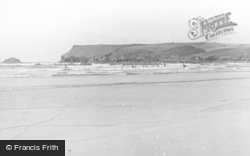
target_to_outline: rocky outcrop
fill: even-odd
[[[20,63],[22,62],[18,59],[13,57],[6,59],[2,62],[5,63]]]
[[[250,60],[250,45],[246,44],[242,45],[238,44],[225,44],[213,42],[198,42],[194,43],[174,43],[152,44],[135,44],[113,45],[74,45],[70,51],[61,56],[61,62],[98,62],[96,63],[105,62],[167,62],[177,62],[181,61],[190,62],[203,62],[226,61],[246,61]]]

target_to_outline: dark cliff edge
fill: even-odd
[[[74,45],[70,51],[66,53],[61,56],[61,62],[80,62],[84,63],[88,62],[95,63],[133,63],[156,62],[219,62],[246,62],[250,61],[250,44],[230,44],[211,42],[198,42],[194,43],[173,43],[151,44],[135,44],[113,45]]]

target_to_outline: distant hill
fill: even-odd
[[[227,61],[250,61],[250,44],[228,44],[212,42],[198,42],[194,43],[173,43],[151,44],[135,44],[113,45],[74,45],[70,51],[61,56],[61,62],[178,62],[182,61],[189,62],[204,62]]]
[[[5,63],[20,63],[22,62],[18,59],[13,57],[6,59],[2,62]]]

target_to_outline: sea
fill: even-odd
[[[166,74],[198,72],[246,72],[250,71],[250,63],[214,63],[192,64],[185,64],[186,66],[184,69],[183,64],[179,63],[160,64],[154,65],[121,65],[99,64],[95,64],[84,66],[79,63],[67,63],[45,62],[41,62],[39,63],[30,63],[12,64],[8,64],[0,63],[0,78],[33,77],[43,77],[66,76],[79,76],[102,75],[126,75],[149,74]]]

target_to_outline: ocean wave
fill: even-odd
[[[237,63],[219,64],[213,63],[207,64],[209,63],[203,64],[185,64],[188,66],[185,68],[183,68],[182,64],[170,64],[162,65],[164,64],[158,65],[140,65],[134,66],[130,65],[126,65],[122,67],[122,65],[97,64],[89,66],[82,66],[78,64],[70,64],[65,67],[65,64],[47,63],[41,63],[38,65],[34,63],[28,63],[26,64],[19,65],[13,64],[14,65],[4,64],[0,64],[0,78],[9,78],[32,77],[42,77],[65,76],[70,76],[103,75],[129,75],[152,74],[167,74],[172,73],[195,72],[227,72],[231,71],[233,72],[250,71],[250,64],[246,63]]]

